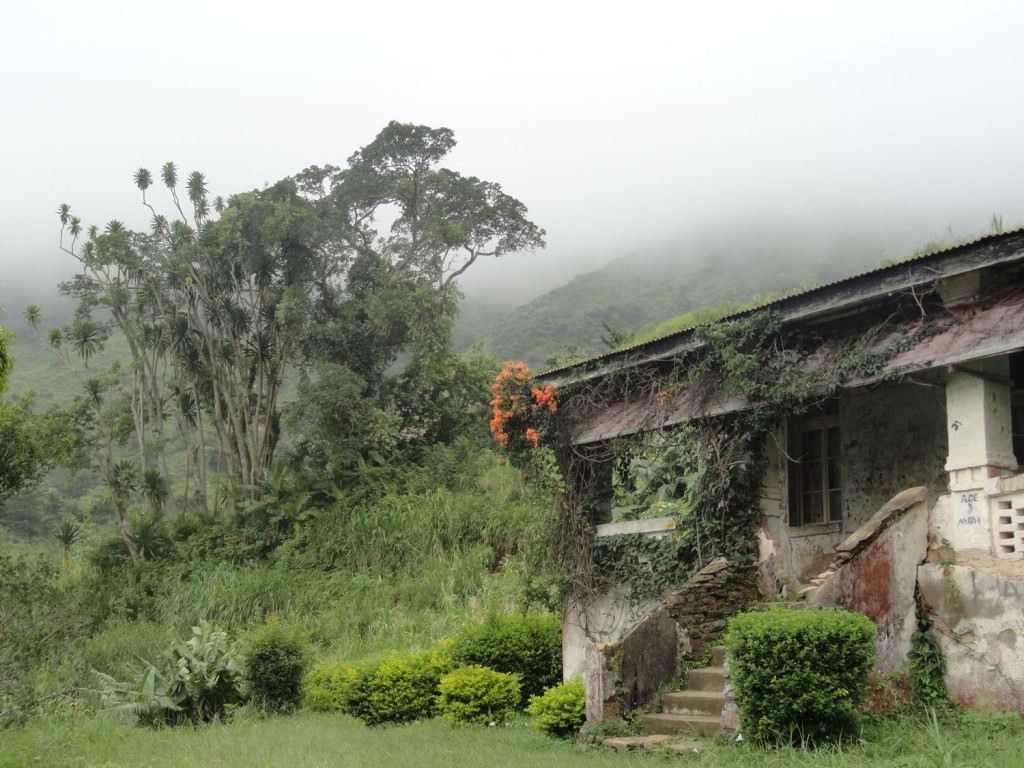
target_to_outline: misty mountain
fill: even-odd
[[[535,371],[544,368],[546,360],[572,349],[584,354],[595,354],[605,349],[600,337],[609,335],[606,326],[617,331],[636,331],[685,313],[727,302],[747,302],[788,290],[807,288],[877,266],[886,246],[882,239],[862,232],[826,233],[773,231],[767,234],[748,229],[715,234],[624,255],[599,269],[588,272],[510,311],[471,295],[465,300],[456,340],[463,349],[479,340],[488,352],[502,359],[525,360]]]

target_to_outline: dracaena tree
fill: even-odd
[[[49,336],[70,363],[76,357],[87,363],[114,328],[125,336],[132,360],[128,370],[139,467],[167,478],[165,422],[174,422],[188,455],[185,487],[201,507],[208,499],[205,430],[208,425],[216,435],[222,476],[232,489],[256,487],[272,461],[279,435],[279,393],[303,319],[310,268],[316,258],[314,217],[307,201],[296,194],[293,183],[286,181],[263,190],[209,202],[206,180],[200,173],[189,174],[184,194],[179,196],[177,168],[168,162],[159,174],[171,198],[171,215],[161,214],[150,200],[154,174],[141,167],[133,177],[153,218],[148,232],[131,231],[118,222],[86,230],[65,204],[58,211],[62,224],[62,248],[78,260],[82,271],[62,289],[81,301],[75,323]]]

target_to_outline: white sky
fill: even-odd
[[[57,204],[68,201],[88,225],[118,218],[142,227],[147,218],[130,177],[136,168],[176,160],[181,174],[204,170],[213,195],[259,187],[314,164],[341,164],[392,119],[453,128],[460,143],[448,166],[499,183],[528,206],[532,220],[548,230],[548,251],[476,271],[475,282],[569,276],[611,256],[694,229],[728,225],[752,216],[897,230],[911,241],[979,232],[997,212],[1009,226],[1024,222],[1024,2],[807,1],[521,2],[279,2],[58,0],[9,6],[0,28],[0,279],[31,269],[55,281],[69,261],[57,251]]]

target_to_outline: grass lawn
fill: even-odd
[[[498,768],[502,766],[621,766],[671,763],[742,768],[758,766],[847,766],[926,766],[934,768],[1019,768],[1024,762],[1024,727],[1015,716],[993,717],[970,715],[958,721],[929,723],[892,719],[868,728],[862,740],[842,747],[810,751],[787,749],[765,751],[747,744],[709,744],[702,756],[682,757],[653,753],[618,754],[601,747],[580,748],[542,736],[523,724],[502,728],[451,728],[436,720],[406,726],[371,729],[345,716],[312,714],[266,719],[243,716],[228,725],[156,729],[131,728],[107,719],[54,717],[39,719],[22,728],[0,732],[0,768],[19,766],[182,766],[205,766],[257,768],[268,766],[455,766],[459,768]]]

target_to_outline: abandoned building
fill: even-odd
[[[865,613],[878,625],[878,675],[903,670],[915,631],[929,622],[946,658],[948,691],[966,707],[1024,712],[1024,432],[1024,230],[988,236],[779,299],[717,321],[719,328],[766,313],[777,319],[778,337],[803,339],[793,369],[809,383],[803,407],[779,416],[763,446],[756,541],[755,595],[718,600],[715,590],[730,589],[724,559],[656,596],[636,597],[629,584],[608,584],[601,593],[569,598],[564,607],[564,665],[566,678],[583,675],[587,683],[588,716],[650,706],[659,685],[677,675],[680,662],[699,655],[703,635],[720,631],[734,606],[749,599],[837,605]],[[736,391],[707,399],[665,381],[697,363],[715,337],[694,328],[540,375],[536,381],[568,393],[616,379],[610,398],[589,398],[586,411],[569,394],[559,405],[577,416],[567,441],[577,454],[603,457],[596,467],[576,471],[575,482],[605,471],[608,497],[617,447],[624,438],[672,432],[694,422],[757,410],[763,404]],[[674,536],[685,522],[673,516],[615,521],[607,497],[577,510],[601,538]],[[835,365],[843,354],[862,356],[851,365]]]

